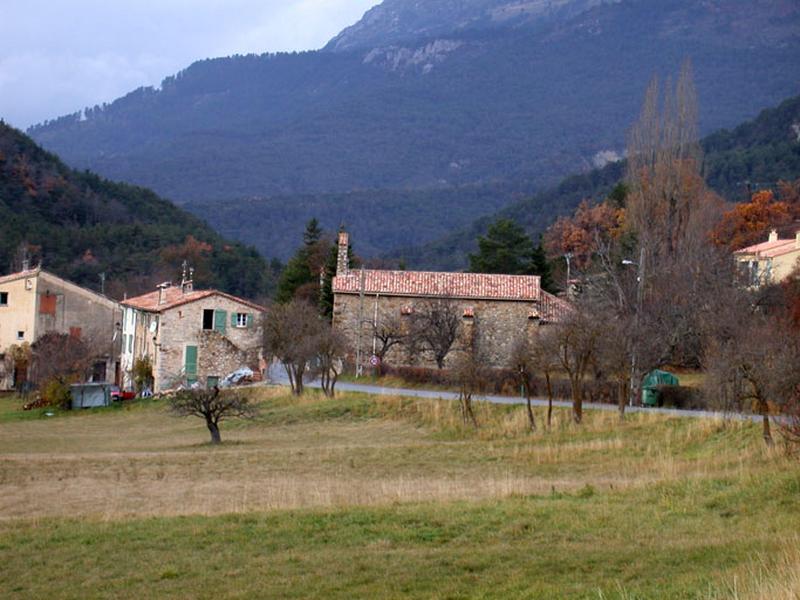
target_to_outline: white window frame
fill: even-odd
[[[241,329],[247,327],[248,315],[245,313],[237,312],[237,317],[236,328]]]
[[[17,331],[17,340],[20,341],[24,341],[25,337],[25,332],[23,331]]]

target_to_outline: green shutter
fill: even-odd
[[[231,315],[231,327],[236,327],[237,325],[237,314],[236,312],[232,312]]]
[[[185,353],[185,363],[184,370],[187,380],[191,383],[196,382],[197,372],[198,349],[197,346],[186,346]]]
[[[223,310],[215,310],[214,326],[216,331],[224,334],[226,332],[227,312]]]
[[[247,327],[252,327],[253,323],[253,314],[248,313],[247,315],[246,324],[247,322]]]

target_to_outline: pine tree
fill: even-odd
[[[478,239],[479,253],[470,255],[470,271],[478,273],[490,273],[519,275],[532,273],[534,248],[532,240],[525,233],[524,229],[509,219],[500,219],[489,226],[486,237],[480,235]]]

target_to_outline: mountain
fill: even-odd
[[[200,61],[162,83],[160,89],[142,88],[106,106],[90,108],[31,128],[31,136],[76,167],[92,169],[108,177],[147,186],[208,218],[214,226],[241,205],[249,209],[239,220],[259,220],[258,246],[286,256],[284,237],[287,226],[296,240],[320,202],[334,216],[340,205],[357,214],[369,214],[377,205],[393,216],[393,226],[413,232],[415,245],[435,239],[448,227],[457,226],[514,201],[513,190],[544,190],[572,172],[585,172],[618,156],[651,76],[674,74],[685,57],[692,58],[700,99],[702,132],[730,127],[797,92],[800,79],[800,5],[794,0],[626,0],[614,3],[595,0],[438,0],[386,0],[319,51],[288,54],[239,56]],[[440,219],[436,227],[419,227],[419,205],[435,204],[440,214],[460,214],[461,223]],[[459,201],[462,188],[497,194],[490,206]],[[391,251],[397,236],[373,235],[376,251]],[[283,210],[293,215],[292,222],[274,216]]]
[[[99,289],[101,272],[106,274],[109,294],[118,295],[149,291],[154,284],[178,275],[181,261],[187,258],[197,270],[195,280],[199,286],[214,286],[229,292],[254,298],[267,294],[270,284],[268,266],[254,249],[224,239],[199,219],[143,188],[111,182],[89,172],[79,172],[69,168],[54,155],[45,151],[24,134],[0,121],[0,268],[19,268],[17,250],[23,245],[50,271],[90,288]]]
[[[744,123],[732,130],[721,130],[702,139],[705,178],[709,186],[730,201],[743,201],[749,199],[750,192],[759,189],[774,188],[779,181],[792,181],[800,179],[800,95],[782,102],[779,106],[762,111],[756,119]],[[572,213],[583,199],[601,200],[625,175],[625,161],[619,161],[586,173],[568,177],[557,186],[514,203],[494,214],[482,217],[461,230],[454,231],[425,245],[410,245],[385,257],[392,262],[400,258],[416,268],[458,270],[466,268],[468,254],[477,250],[477,236],[485,234],[490,224],[500,218],[508,218],[524,226],[531,235],[538,236],[559,216]]]

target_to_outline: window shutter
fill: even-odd
[[[253,314],[248,313],[246,322],[247,324],[247,328],[252,327],[253,323]]]
[[[185,362],[184,369],[187,380],[196,379],[197,374],[198,346],[186,346],[185,355]]]
[[[232,312],[231,315],[231,323],[230,321],[231,327],[236,327],[238,323],[237,322],[237,314],[236,312]]]
[[[226,332],[227,312],[224,310],[215,310],[215,317],[214,322],[215,330],[223,334]]]

